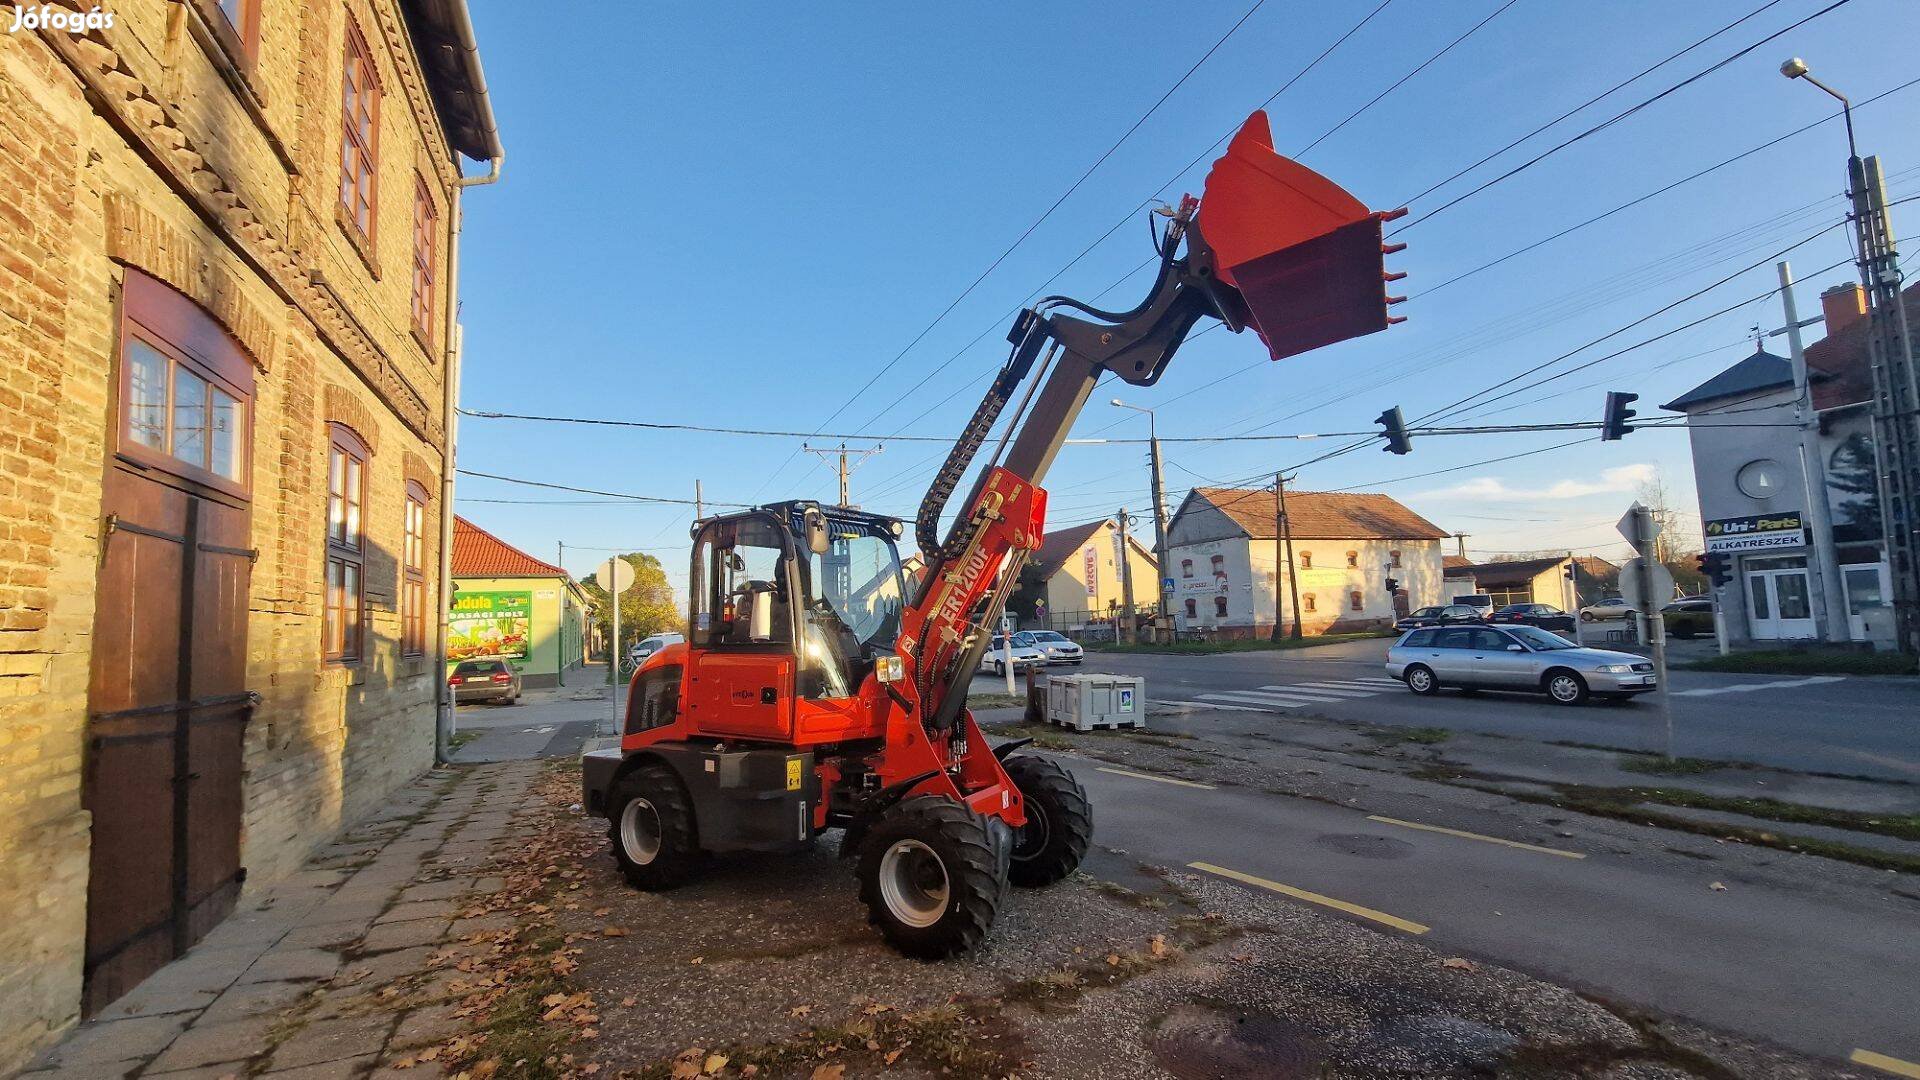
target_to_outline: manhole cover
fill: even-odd
[[[1224,1080],[1243,1077],[1252,1080],[1306,1080],[1321,1075],[1323,1056],[1315,1038],[1301,1028],[1271,1014],[1234,1012],[1187,1004],[1173,1010],[1152,1038],[1151,1048],[1159,1065],[1179,1080]]]
[[[1344,854],[1362,858],[1377,859],[1395,859],[1404,858],[1412,854],[1414,847],[1409,842],[1389,837],[1359,834],[1325,834],[1316,838],[1314,843],[1318,846]]]

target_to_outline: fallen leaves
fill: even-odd
[[[607,938],[622,938],[630,935],[630,931],[624,927],[614,926],[607,926],[602,928],[601,934]]]
[[[845,1072],[846,1065],[838,1063],[822,1064],[815,1068],[810,1076],[810,1080],[841,1080]]]
[[[1713,891],[1722,892],[1727,891],[1728,887],[1722,882],[1716,881],[1709,884],[1709,889]]]
[[[1156,934],[1150,939],[1149,946],[1150,954],[1156,958],[1164,958],[1168,953],[1168,948],[1164,935]]]
[[[1476,969],[1475,965],[1469,960],[1459,957],[1452,957],[1443,961],[1443,968],[1472,972]]]

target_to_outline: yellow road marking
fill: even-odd
[[[1920,1064],[1899,1059],[1862,1049],[1855,1049],[1850,1056],[1851,1062],[1881,1070],[1893,1075],[1910,1078],[1920,1078]]]
[[[1204,862],[1191,862],[1189,867],[1267,889],[1300,900],[1337,910],[1416,935],[1426,934],[1431,927],[1369,908]]]
[[[1454,829],[1424,824],[1378,815],[1369,815],[1368,820],[1419,830],[1486,842],[1523,850],[1573,859],[1585,859],[1585,854],[1547,847]]]
[[[1097,767],[1096,771],[1121,776],[1205,790],[1216,790],[1213,785],[1122,769],[1107,767]]]

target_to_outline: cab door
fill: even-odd
[[[751,513],[708,521],[695,547],[690,590],[694,597],[684,702],[694,728],[702,734],[782,742],[794,739],[795,697],[796,585],[791,537],[783,521],[773,515]],[[772,616],[765,636],[756,637],[751,622],[751,606],[757,593],[771,598]]]

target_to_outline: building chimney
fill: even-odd
[[[1867,314],[1867,304],[1864,289],[1858,282],[1850,282],[1824,291],[1821,295],[1826,334],[1832,336]]]

